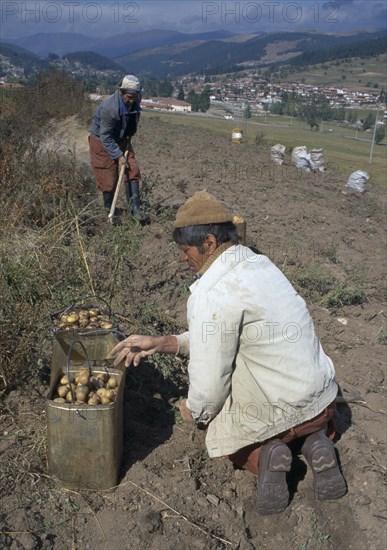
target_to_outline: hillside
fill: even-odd
[[[304,66],[319,63],[323,63],[339,59],[344,59],[354,57],[370,57],[385,53],[387,49],[386,35],[379,37],[375,37],[369,40],[362,40],[343,45],[321,49],[315,48],[311,51],[307,51],[288,62],[289,66]]]
[[[123,68],[118,64],[111,59],[96,53],[92,51],[83,51],[79,52],[66,53],[62,58],[71,64],[77,63],[91,69],[102,71],[112,71],[122,75]]]
[[[20,46],[39,56],[44,57],[51,53],[61,56],[67,52],[81,50],[88,50],[93,49],[96,41],[95,39],[79,33],[70,33],[65,32],[61,33],[39,33],[29,36],[25,36],[12,40],[7,41],[16,46]]]
[[[367,53],[380,53],[383,49],[383,39],[385,32],[379,31],[374,33],[367,32],[344,35],[336,35],[311,32],[295,32],[271,33],[251,38],[242,42],[211,40],[199,44],[183,43],[179,44],[179,48],[175,50],[170,47],[160,47],[156,50],[141,50],[116,58],[117,62],[128,70],[144,74],[151,74],[157,77],[167,77],[171,78],[188,73],[209,74],[223,73],[235,71],[237,65],[241,71],[246,66],[251,68],[261,66],[264,58],[264,65],[271,65],[283,60],[284,55],[294,63],[301,58],[303,63],[306,59],[321,59],[332,60],[333,51],[338,57],[344,57],[350,52],[360,52],[363,44]],[[384,52],[386,47],[384,42]]]
[[[47,70],[49,67],[49,63],[46,59],[42,59],[30,51],[20,46],[14,45],[4,42],[0,42],[0,73],[2,77],[8,74],[12,76],[18,76],[18,70],[22,70],[23,75],[27,76],[41,70]]]
[[[207,40],[226,39],[235,35],[226,31],[218,31],[203,33],[197,33],[189,34],[167,30],[154,29],[149,31],[135,32],[127,32],[113,35],[106,38],[92,38],[79,33],[41,33],[16,39],[9,42],[23,47],[40,56],[46,56],[50,53],[54,53],[61,56],[67,53],[78,51],[92,51],[111,58],[119,56],[136,50],[150,48],[162,45],[176,44],[180,42],[186,42],[192,40]]]
[[[363,56],[350,58],[343,58],[316,64],[312,64],[304,66],[279,64],[273,68],[272,78],[276,78],[282,82],[301,82],[312,85],[341,86],[351,89],[362,91],[372,89],[387,90],[387,76],[386,72],[387,58],[387,53],[367,57]]]

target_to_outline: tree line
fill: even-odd
[[[345,109],[343,106],[337,107],[332,107],[327,97],[322,94],[314,94],[309,101],[294,92],[284,92],[281,96],[282,101],[271,104],[270,107],[266,104],[264,108],[274,114],[291,116],[305,120],[312,130],[318,130],[322,122],[327,121],[347,122],[351,124],[358,124],[361,129],[365,131],[373,127],[376,120],[376,112],[370,112],[361,118],[358,111]],[[384,139],[385,131],[384,124],[377,129],[376,142],[379,143]]]

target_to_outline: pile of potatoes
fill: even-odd
[[[107,405],[114,402],[118,389],[118,380],[116,376],[106,373],[90,374],[89,368],[81,368],[75,375],[63,375],[55,391],[53,401],[58,403],[75,403],[77,405]],[[72,388],[75,399],[74,402],[70,388]]]
[[[90,308],[85,308],[69,310],[61,314],[54,321],[55,326],[62,330],[70,330],[78,328],[87,329],[109,329],[113,328],[113,324],[107,315],[102,314],[99,308],[94,307]]]

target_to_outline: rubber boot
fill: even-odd
[[[105,208],[110,211],[112,204],[114,195],[113,192],[103,192],[103,202],[104,208]]]
[[[257,506],[258,512],[262,515],[271,515],[284,511],[288,504],[289,498],[289,494],[286,477],[286,473],[290,471],[292,459],[292,455],[288,446],[278,439],[275,439],[263,444],[259,458],[257,492]]]
[[[314,487],[315,497],[320,500],[328,500],[339,499],[347,492],[346,483],[342,474],[339,468],[332,440],[325,435],[325,430],[321,430],[306,437],[306,438],[301,450],[312,470],[314,478]]]
[[[142,223],[146,223],[149,222],[149,215],[141,210],[141,205],[139,183],[137,180],[132,180],[125,183],[125,190],[128,203],[131,205],[131,214],[134,219]]]

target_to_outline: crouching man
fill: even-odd
[[[268,258],[240,245],[237,232],[228,209],[211,194],[203,191],[194,194],[177,212],[173,237],[178,246],[181,261],[186,261],[196,276],[187,305],[188,331],[183,334],[157,337],[132,335],[114,347],[112,354],[117,354],[115,364],[138,365],[141,359],[155,352],[189,355],[189,385],[188,398],[180,403],[183,419],[196,421],[198,427],[206,429],[206,446],[210,457],[228,456],[235,464],[257,474],[257,507],[262,515],[279,513],[286,508],[289,498],[286,476],[291,467],[292,455],[287,443],[298,438],[304,438],[301,451],[313,471],[315,496],[319,499],[338,499],[346,493],[346,484],[339,469],[329,429],[335,406],[334,401],[338,390],[332,361],[324,352],[315,332],[306,304],[283,274]]]

